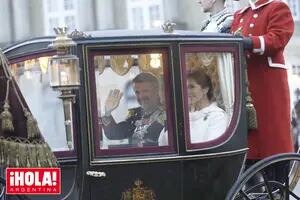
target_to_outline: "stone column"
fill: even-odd
[[[114,18],[115,29],[126,29],[128,28],[128,24],[127,7],[127,1],[125,0],[113,0],[113,8],[115,17]]]
[[[14,0],[12,1],[13,9],[13,32],[15,33],[15,37],[14,40],[21,40],[30,37],[31,33],[31,29],[30,12],[29,14],[30,8],[30,1],[28,0]]]
[[[78,0],[77,10],[78,10],[77,16],[78,22],[78,27],[77,27],[79,31],[88,31],[95,30],[95,19],[96,21],[95,14],[95,9],[94,9],[96,5],[95,2],[95,0]]]
[[[191,30],[200,30],[200,26],[202,25],[203,21],[209,17],[209,14],[204,14],[201,5],[197,2],[199,1],[179,1],[179,12],[181,16],[179,16],[182,21],[187,23],[187,25],[186,29]]]
[[[186,22],[184,19],[185,16],[187,12],[185,13],[180,13],[181,9],[180,8],[181,4],[187,4],[187,1],[177,0],[165,0],[163,1],[164,13],[164,19],[165,21],[169,20],[172,22],[176,23],[175,29],[187,29],[188,23],[190,22]]]
[[[10,14],[12,13],[11,6],[10,7],[11,1],[12,0],[1,0],[0,13],[0,22],[1,26],[0,37],[0,45],[3,46],[3,45],[8,43],[11,42],[12,38],[12,23],[11,25],[12,18]]]
[[[178,9],[179,4],[179,0],[165,0],[163,1],[163,5],[164,11],[163,9],[165,22],[167,20],[174,21],[178,21],[180,18],[180,16],[178,16],[179,7]]]
[[[113,1],[101,0],[96,0],[96,14],[95,12],[96,20],[96,29],[99,30],[111,29],[115,28],[114,19],[114,12]]]
[[[43,3],[47,1],[39,0],[30,0],[30,11],[29,9],[30,16],[30,20],[31,24],[30,31],[32,36],[41,36],[45,35],[45,24],[44,11],[43,6],[45,6]]]

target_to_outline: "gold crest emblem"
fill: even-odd
[[[122,192],[122,195],[121,200],[154,200],[156,199],[156,195],[155,195],[154,191],[149,188],[148,188],[143,185],[143,181],[142,181],[139,179],[137,179],[134,183],[134,184],[132,188],[130,188],[124,192]]]

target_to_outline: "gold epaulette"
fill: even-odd
[[[135,112],[134,110],[129,110],[127,116],[127,118],[130,118],[134,116]]]
[[[129,119],[137,115],[139,110],[139,108],[131,108],[133,109],[129,109],[128,112],[126,119]]]

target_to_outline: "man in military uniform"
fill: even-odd
[[[229,33],[230,31],[230,27],[233,20],[233,14],[224,6],[225,2],[225,0],[198,0],[201,5],[204,13],[210,13],[210,17],[209,19],[204,21],[202,26],[201,29],[202,32],[210,32]]]
[[[111,90],[105,103],[105,114],[102,118],[102,121],[104,132],[107,138],[112,140],[128,138],[131,145],[140,147],[147,146],[158,146],[158,139],[160,134],[163,129],[165,124],[166,118],[165,112],[160,102],[159,91],[159,86],[158,81],[156,77],[149,73],[141,73],[133,79],[133,87],[137,100],[141,107],[130,109],[126,120],[117,124],[111,115],[111,112],[118,107],[122,94],[119,89]]]

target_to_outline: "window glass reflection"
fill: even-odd
[[[74,143],[72,149],[68,148],[67,141],[65,131],[63,107],[62,102],[58,97],[60,93],[59,91],[54,91],[50,86],[50,82],[48,72],[48,57],[40,57],[40,58],[28,60],[19,63],[11,64],[11,70],[14,77],[17,82],[22,93],[29,107],[37,121],[42,134],[45,139],[50,146],[53,151],[68,151],[74,149]],[[72,142],[73,144],[73,138],[71,138]]]
[[[150,54],[114,55],[98,55],[94,57],[95,74],[97,95],[98,115],[101,135],[100,142],[100,149],[129,148],[154,147],[169,145],[169,138],[167,130],[167,122],[165,102],[162,53],[152,53]]]
[[[189,110],[189,133],[190,143],[196,143],[207,142],[219,138],[226,130],[231,119],[233,111],[234,96],[233,73],[233,59],[231,53],[187,53],[185,56],[186,63],[187,97],[188,95],[187,102]]]

